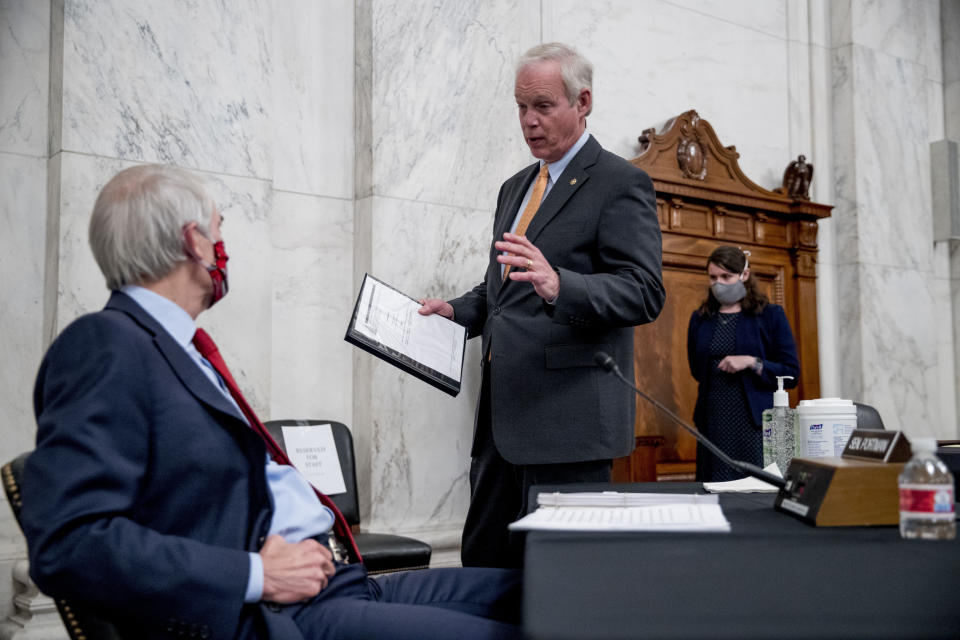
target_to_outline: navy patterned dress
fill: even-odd
[[[749,370],[729,374],[718,369],[717,365],[726,355],[735,355],[736,341],[736,330],[741,314],[737,313],[719,313],[717,322],[710,345],[708,411],[709,421],[704,435],[731,458],[753,463],[762,467],[762,434],[753,425],[740,376],[751,374]],[[704,482],[734,480],[743,477],[742,473],[729,467],[698,443],[696,479]]]

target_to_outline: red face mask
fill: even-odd
[[[196,255],[189,249],[190,243],[187,227],[184,227],[183,233],[186,253],[203,266],[207,271],[210,276],[213,286],[213,290],[209,307],[211,307],[226,295],[229,289],[227,268],[226,264],[229,258],[225,250],[225,246],[222,240],[214,243],[214,264],[207,263],[203,258]]]
[[[211,307],[228,293],[229,288],[227,266],[226,264],[229,258],[225,250],[224,242],[222,240],[214,243],[215,264],[211,264],[201,261],[201,263],[207,270],[211,278],[213,285],[213,290],[210,305]]]

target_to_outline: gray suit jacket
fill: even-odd
[[[547,305],[527,282],[502,281],[496,250],[491,243],[489,264],[484,281],[459,299],[452,300],[456,321],[468,328],[470,337],[482,334],[484,361],[490,356],[492,433],[497,449],[512,464],[564,463],[614,458],[629,454],[633,448],[634,399],[631,390],[595,365],[594,354],[601,350],[613,356],[628,379],[633,373],[633,327],[656,319],[666,298],[661,276],[661,240],[653,185],[646,173],[606,150],[591,136],[543,201],[525,234],[560,274],[560,294],[555,306]],[[539,170],[536,163],[507,180],[500,189],[493,230],[496,241],[510,228],[526,189]]]

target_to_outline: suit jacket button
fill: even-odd
[[[265,536],[260,536],[258,539],[258,546],[262,547],[265,542]]]
[[[501,310],[501,307],[498,305],[494,307],[494,313],[495,315],[500,314]]]
[[[200,628],[200,638],[204,640],[209,639],[212,635],[211,630],[209,626],[204,624]]]

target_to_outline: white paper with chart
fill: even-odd
[[[355,345],[452,395],[457,395],[460,389],[466,338],[466,328],[440,315],[419,315],[420,304],[414,299],[366,273],[345,339]]]

